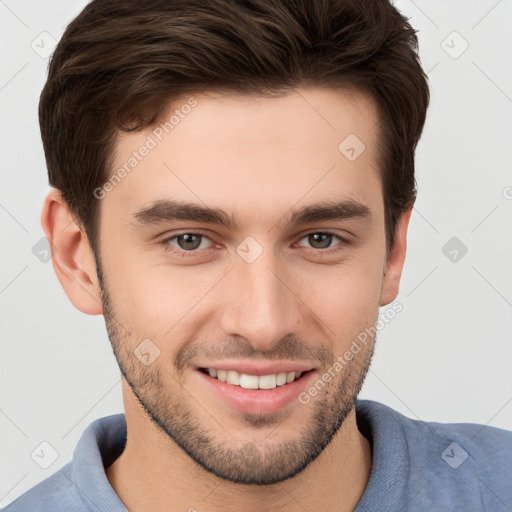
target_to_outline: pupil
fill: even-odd
[[[325,248],[329,246],[332,235],[331,235],[324,233],[316,233],[312,235],[314,240],[313,244],[312,242],[313,247],[315,247],[315,243],[318,243],[318,237],[323,237],[323,241],[320,241],[320,245],[321,244],[327,240],[328,242],[326,246],[325,245],[319,248]]]
[[[184,241],[184,243],[185,247],[181,247],[181,248],[186,249],[193,249],[197,248],[200,244],[199,242],[198,244],[199,236],[192,234],[183,234],[185,235],[181,235],[181,236]],[[196,240],[194,242],[193,239],[195,236]],[[182,245],[180,242],[180,246]]]

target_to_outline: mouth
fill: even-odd
[[[235,370],[200,367],[196,367],[195,375],[203,397],[208,403],[220,401],[223,406],[248,414],[271,414],[287,409],[290,414],[297,407],[304,407],[298,399],[299,395],[312,384],[318,372],[316,369],[307,369],[300,371],[269,373],[254,375],[261,372],[253,370],[253,373],[243,373]]]
[[[260,390],[266,390],[275,389],[276,387],[285,386],[302,378],[313,370],[301,371],[281,372],[272,374],[260,375],[254,375],[246,373],[242,373],[235,370],[227,370],[212,368],[198,368],[199,371],[211,377],[227,384],[240,387],[245,389]]]

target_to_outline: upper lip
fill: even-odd
[[[241,373],[258,376],[264,375],[275,374],[286,372],[304,372],[315,368],[309,363],[288,361],[271,361],[265,362],[233,360],[224,360],[219,362],[214,361],[202,364],[196,366],[197,369],[202,368],[214,368],[218,370],[234,370]]]

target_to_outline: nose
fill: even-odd
[[[293,276],[285,269],[285,263],[275,258],[270,250],[265,250],[255,261],[249,263],[240,258],[235,258],[234,268],[228,275],[224,287],[225,292],[224,309],[222,315],[221,326],[225,335],[235,335],[244,337],[252,345],[254,349],[264,351],[269,350],[285,336],[296,335],[301,325],[300,304],[300,290],[294,290]]]

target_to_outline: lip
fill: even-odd
[[[196,368],[193,374],[200,378],[200,383],[202,387],[207,389],[227,403],[233,408],[243,413],[254,414],[269,414],[277,412],[296,401],[298,403],[298,395],[307,388],[318,372],[315,370],[306,371],[300,378],[290,383],[268,390],[263,390],[245,389],[239,386],[229,384],[212,377]],[[229,369],[233,369],[233,367],[225,367]],[[268,373],[279,373],[272,371]]]
[[[228,362],[224,361],[212,361],[196,365],[195,369],[204,368],[204,369],[213,368],[223,370],[234,370],[238,372],[257,376],[282,373],[283,372],[305,372],[314,369],[313,365],[306,363],[294,362],[290,361],[274,362],[269,361],[265,362],[234,360]]]

